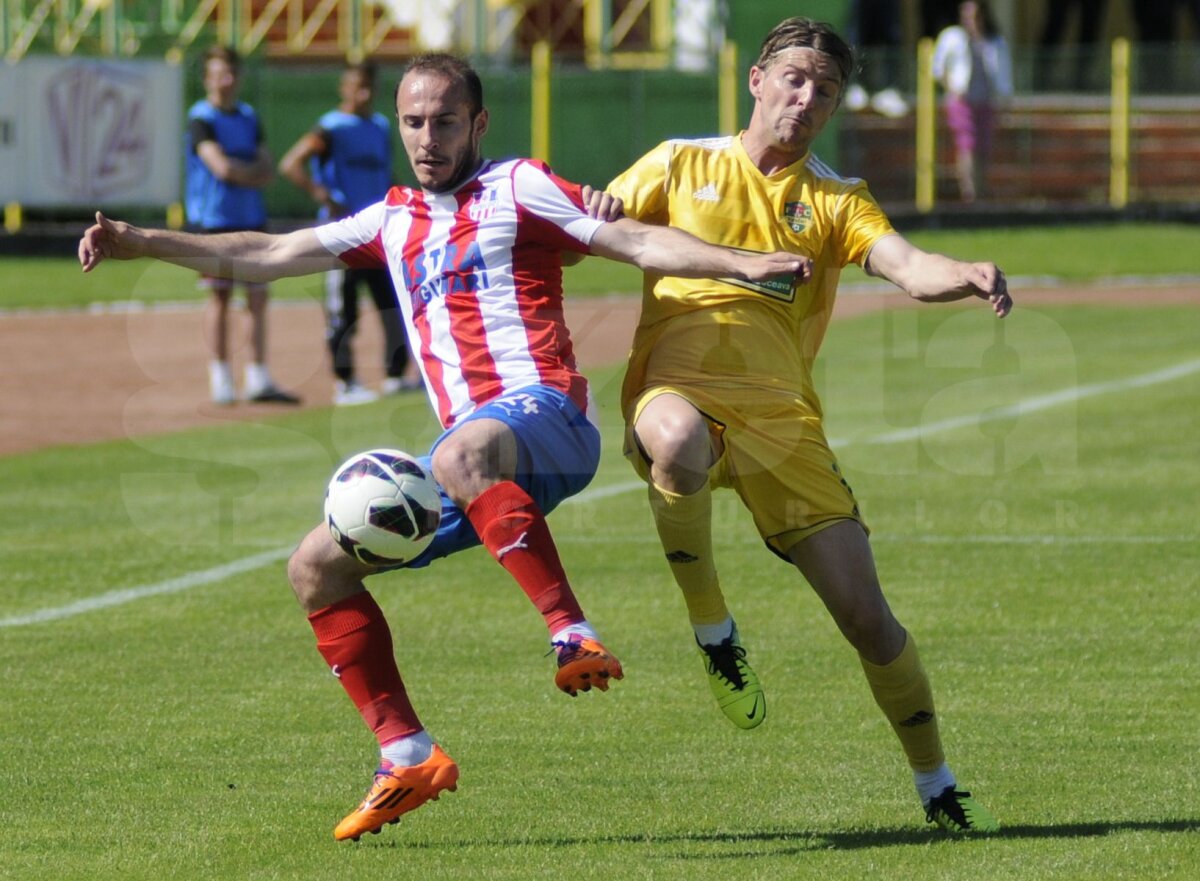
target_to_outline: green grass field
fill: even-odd
[[[1057,279],[1074,282],[1125,276],[1196,276],[1200,233],[1192,226],[1181,224],[1130,223],[1057,228],[920,231],[909,236],[918,246],[964,259],[996,261],[1012,278]],[[66,254],[63,258],[6,257],[0,261],[0,309],[35,308],[79,308],[98,303],[138,302],[143,303],[171,302],[196,298],[194,273],[175,267],[143,261],[109,263],[86,277]],[[640,290],[641,278],[636,268],[603,260],[588,260],[565,271],[565,288],[572,297]],[[314,276],[274,283],[273,296],[280,299],[322,298],[321,278]],[[862,282],[866,277],[855,267],[850,267],[843,278],[846,283]]]
[[[375,744],[323,662],[284,578],[286,550],[318,518],[324,480],[346,454],[383,443],[420,451],[436,433],[423,402],[405,398],[357,408],[316,410],[173,435],[0,458],[0,506],[5,602],[0,614],[0,879],[490,879],[594,878],[601,879],[1194,879],[1200,871],[1200,494],[1197,317],[1194,307],[1020,309],[1000,324],[983,309],[949,307],[864,316],[832,327],[819,374],[831,435],[871,524],[880,573],[895,610],[916,636],[933,679],[951,766],[1006,827],[990,840],[950,840],[926,828],[897,745],[867,691],[855,658],[797,575],[765,552],[730,493],[716,497],[717,547],[726,590],[771,702],[769,722],[752,733],[733,730],[712,704],[678,596],[660,556],[642,491],[619,454],[618,367],[592,372],[607,444],[594,485],[550,520],[582,600],[628,673],[610,692],[571,699],[555,691],[540,620],[485,552],[467,552],[425,571],[374,578],[414,701],[430,730],[462,767],[460,789],[357,845],[334,845],[330,829],[360,798],[374,766]]]

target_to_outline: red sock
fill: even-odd
[[[512,575],[542,615],[551,634],[586,619],[567,580],[545,518],[533,499],[515,483],[506,480],[489,487],[466,507],[466,513],[483,543],[500,564]]]
[[[368,725],[375,733],[381,746],[399,737],[419,733],[423,728],[409,700],[395,660],[390,630],[381,610],[369,592],[364,591],[309,615],[309,621],[317,637],[319,650]]]

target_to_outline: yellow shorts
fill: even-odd
[[[643,390],[632,402],[632,411],[626,427],[625,454],[643,480],[650,481],[650,464],[634,437],[633,427],[647,404],[661,394],[674,394],[690,402],[708,419],[720,453],[709,473],[711,487],[730,487],[742,498],[767,546],[781,557],[800,540],[842,520],[854,520],[865,526],[851,488],[842,475],[824,434],[820,418],[798,400],[784,397],[755,401],[738,400],[736,407],[724,400],[730,393],[721,395],[702,389],[658,385]]]

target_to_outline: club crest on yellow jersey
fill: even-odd
[[[785,203],[782,221],[789,226],[794,233],[803,233],[811,223],[813,212],[811,206],[801,201],[795,201]]]

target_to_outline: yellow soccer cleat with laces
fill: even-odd
[[[756,674],[746,661],[746,651],[740,644],[736,630],[730,637],[715,645],[697,643],[705,659],[710,689],[724,715],[736,726],[746,730],[755,728],[765,720],[767,707],[764,692]]]

